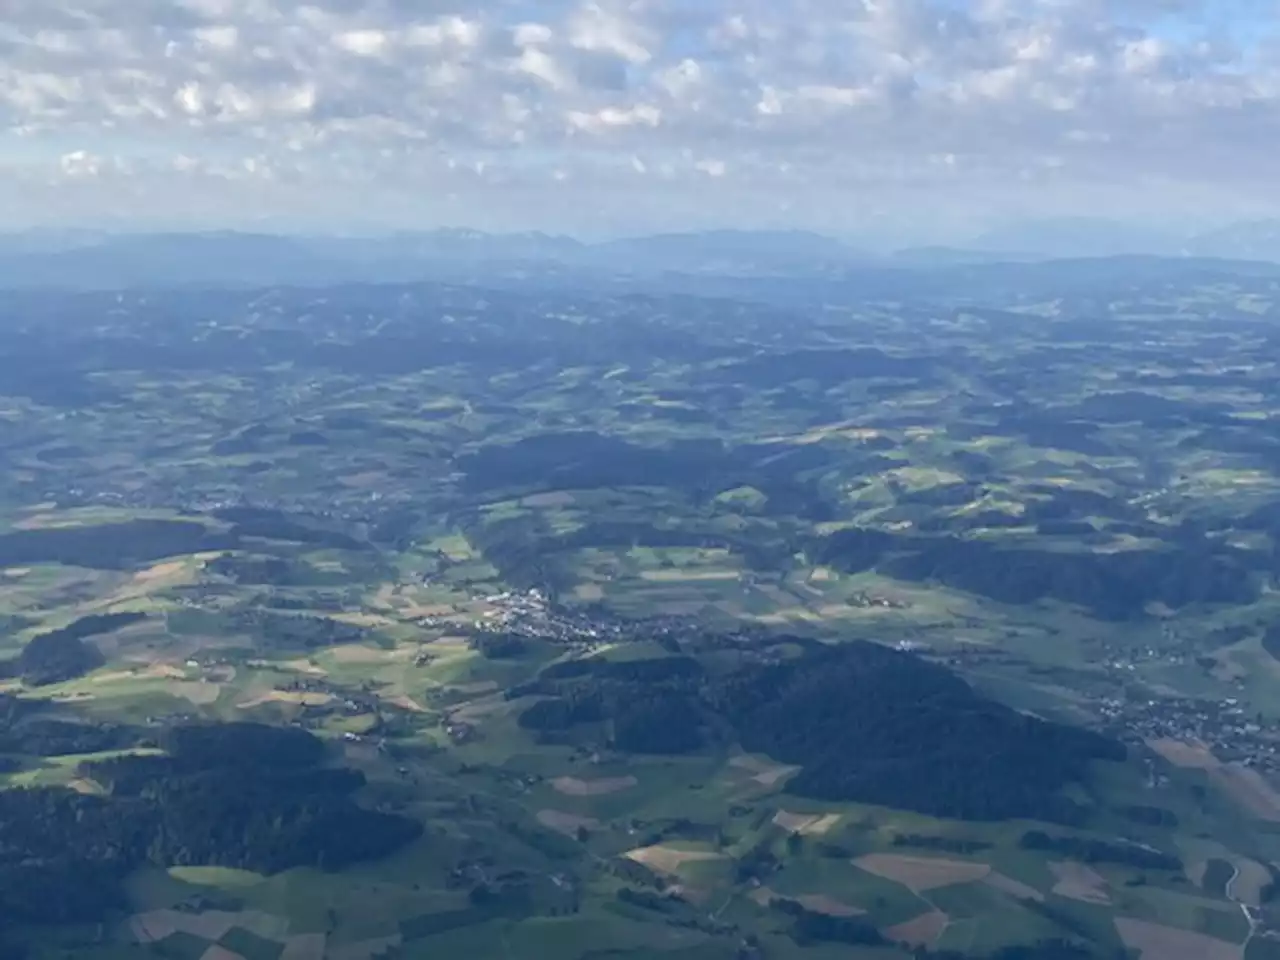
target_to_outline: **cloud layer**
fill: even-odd
[[[552,0],[6,0],[0,28],[0,174],[10,185],[0,204],[36,220],[117,214],[207,221],[260,214],[338,223],[356,218],[586,229],[720,221],[837,223],[922,215],[967,218],[986,210],[1041,212],[1133,208],[1133,212],[1268,212],[1280,201],[1275,170],[1280,168],[1280,0]]]

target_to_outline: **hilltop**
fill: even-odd
[[[973,958],[1266,957],[1274,945],[1280,762],[1276,646],[1277,363],[1275,272],[1269,265],[1128,257],[1049,262],[840,267],[824,278],[710,273],[611,283],[573,273],[446,282],[199,288],[163,284],[104,292],[11,291],[0,325],[0,834],[5,951],[37,958],[366,960],[454,955],[588,958],[602,946],[637,960],[941,955]],[[772,237],[802,259],[828,250],[819,239]]]

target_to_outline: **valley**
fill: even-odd
[[[240,290],[151,287],[124,292],[13,292],[0,325],[0,939],[7,956],[101,960],[385,960],[459,956],[740,960],[874,958],[1266,960],[1280,954],[1280,651],[1278,623],[1280,273],[1222,263],[1190,272],[1173,263],[1133,275],[1070,263],[1008,266],[999,284],[982,271],[912,293],[897,273],[878,284],[761,279],[732,299],[706,280],[680,292],[418,283]]]

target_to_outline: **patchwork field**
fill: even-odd
[[[1275,590],[1280,396],[1272,278],[1259,267],[1097,264],[1009,266],[1007,286],[973,271],[883,297],[836,279],[823,294],[760,277],[744,300],[688,277],[690,294],[417,284],[357,289],[30,294],[0,322],[0,955],[47,960],[418,960],[441,957],[799,960],[846,956],[902,960],[923,949],[990,957],[1269,959],[1280,870],[1280,600]],[[251,732],[226,751],[180,745],[204,729]],[[32,324],[58,316],[57,336]]]

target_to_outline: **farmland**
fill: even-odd
[[[1021,275],[1011,266],[1007,285],[878,298],[851,290],[824,304],[780,280],[739,301],[707,294],[430,286],[15,295],[3,318],[0,370],[42,371],[0,379],[0,796],[13,807],[0,844],[0,937],[15,956],[101,960],[411,960],[435,956],[696,958],[909,957],[913,949],[966,957],[1259,958],[1276,951],[1280,802],[1280,630],[1275,587],[1280,457],[1276,305],[1239,312],[1236,302],[1274,304],[1276,279],[1240,271],[1078,287],[1072,270]],[[297,768],[223,756],[198,730],[245,736],[247,756],[275,730],[306,736]],[[27,850],[65,817],[120,841],[109,850]],[[173,772],[166,831],[152,835],[159,768]],[[197,797],[240,830],[206,831]],[[363,818],[362,847],[331,827]],[[94,877],[112,897],[70,896]]]

